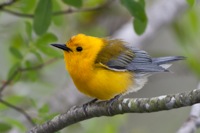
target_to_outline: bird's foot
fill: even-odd
[[[96,98],[94,99],[92,99],[92,100],[88,102],[83,104],[82,107],[83,105],[83,110],[85,114],[86,115],[87,115],[87,111],[86,110],[87,106],[91,104],[96,102],[98,99]]]
[[[117,95],[113,98],[108,101],[107,100],[107,104],[109,104],[108,111],[109,115],[111,115],[112,107],[113,103],[117,100],[118,100],[121,95],[120,93],[119,95]]]

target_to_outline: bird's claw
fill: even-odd
[[[83,106],[83,110],[86,116],[88,115],[86,110],[87,106],[91,104],[96,102],[98,99],[96,99],[96,98],[82,105]]]
[[[121,95],[118,95],[116,96],[108,101],[107,100],[107,104],[109,104],[108,110],[108,114],[111,115],[112,113],[111,114],[112,110],[112,106],[115,101],[118,100]]]

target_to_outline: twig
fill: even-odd
[[[19,0],[7,0],[7,1],[0,4],[0,9],[6,6],[9,6],[13,4]]]
[[[99,10],[106,7],[107,6],[113,1],[115,0],[107,0],[106,2],[102,4],[95,7],[85,8],[79,9],[69,8],[66,10],[53,12],[52,14],[56,16],[58,15],[69,14],[73,13],[82,12],[94,11]],[[16,12],[8,9],[3,8],[3,5],[1,9],[0,7],[0,10],[13,15],[20,17],[33,18],[34,16],[34,14],[28,14]]]
[[[17,76],[19,69],[16,69],[13,73],[9,78],[6,82],[5,80],[5,82],[0,88],[0,98],[3,91],[7,86],[8,85],[9,85],[12,80]]]
[[[74,107],[73,107],[66,112],[55,117],[51,120],[41,125],[39,125],[31,129],[28,133],[52,133],[62,129],[63,128],[75,123],[88,119],[95,117],[106,116],[112,116],[120,114],[131,113],[147,113],[173,109],[188,106],[190,106],[196,103],[200,103],[200,90],[196,89],[186,93],[180,93],[172,95],[166,95],[157,97],[149,98],[126,99],[119,100],[114,102],[111,107],[109,103],[105,101],[92,104],[87,106],[85,111],[87,115],[85,115],[84,111],[82,106]]]
[[[10,83],[16,76],[19,72],[23,72],[27,71],[40,69],[47,65],[52,63],[56,61],[57,59],[58,58],[54,58],[52,59],[51,59],[47,61],[42,64],[37,65],[32,67],[26,68],[20,68],[16,69],[6,82],[4,83],[3,84],[0,89],[0,93],[1,95],[3,91]],[[5,105],[15,110],[24,115],[31,124],[33,126],[35,125],[34,121],[32,119],[23,109],[11,104],[12,103],[5,102],[7,101],[2,100],[1,96],[0,98],[0,102]]]
[[[32,126],[35,126],[35,124],[31,117],[26,113],[23,109],[11,104],[12,103],[9,103],[1,99],[0,98],[0,102],[6,106],[10,107],[11,108],[24,115],[28,121],[29,121]]]
[[[198,119],[199,119],[200,108],[200,104],[196,104],[192,106],[191,112],[195,112],[195,114],[193,114],[191,113],[187,120],[185,122],[177,132],[178,133],[195,133],[195,132],[197,129],[197,124],[196,124]]]
[[[200,118],[199,116],[200,114],[200,104],[196,104],[192,106],[189,117],[187,119],[185,122],[177,132],[178,133],[195,133],[195,132],[200,125],[199,126],[200,122],[199,124],[200,120],[199,122]],[[198,88],[200,91],[200,84],[199,82]]]
[[[106,2],[101,5],[95,6],[97,7],[86,8],[78,9],[74,9],[70,8],[64,11],[58,11],[53,13],[53,15],[59,15],[72,13],[81,12],[85,12],[99,10],[104,8],[110,4],[110,3],[114,1],[115,0],[107,0]]]
[[[0,11],[2,11],[10,14],[18,17],[32,18],[35,16],[32,14],[26,14],[13,11],[8,9],[2,8],[0,8]]]
[[[199,117],[196,121],[196,125],[198,129],[200,126],[200,119]]]
[[[45,66],[54,62],[58,59],[56,58],[52,58],[54,59],[51,59],[43,63],[32,67],[26,68],[20,68],[16,69],[6,82],[0,87],[0,97],[3,91],[7,86],[8,85],[9,85],[12,80],[16,77],[19,72],[22,72],[27,71],[40,69]]]
[[[19,71],[24,72],[22,71],[27,71],[40,69],[45,66],[50,64],[53,63],[58,60],[57,58],[53,58],[47,61],[42,64],[37,65],[32,67],[24,68],[20,68]]]

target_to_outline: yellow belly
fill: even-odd
[[[102,68],[98,68],[94,70],[93,69],[92,73],[87,73],[83,74],[79,73],[79,75],[80,76],[71,74],[71,75],[76,86],[81,92],[92,97],[102,100],[106,100],[110,99],[119,94],[126,92],[129,87],[133,85],[133,79],[132,75],[128,72],[122,72],[114,71]]]

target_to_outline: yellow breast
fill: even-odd
[[[88,61],[81,62],[77,62],[73,60],[73,62],[66,61],[67,63],[67,69],[69,72],[75,84],[79,91],[91,97],[96,98],[102,100],[107,100],[112,98],[117,95],[125,92],[129,87],[133,85],[133,79],[132,75],[127,72],[119,72],[106,69],[102,67],[93,67],[93,65],[88,63],[86,62]]]
[[[82,83],[75,83],[80,90],[82,92],[92,97],[94,97],[103,100],[107,100],[112,98],[117,95],[121,94],[127,91],[128,88],[133,85],[133,83],[132,76],[127,72],[117,72],[102,68],[96,68],[96,70],[94,70],[94,77],[89,80],[86,84],[87,84],[86,86],[82,87]]]

